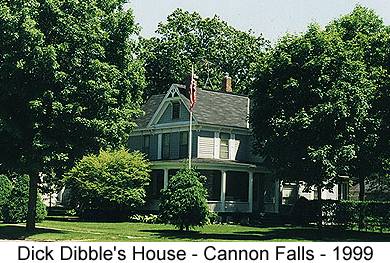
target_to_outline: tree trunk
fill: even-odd
[[[365,199],[365,177],[363,175],[359,175],[359,199],[360,201],[364,201]]]
[[[317,186],[318,198],[318,203],[319,209],[318,214],[319,212],[318,217],[318,228],[320,231],[320,235],[321,233],[321,232],[323,224],[322,207],[322,186],[320,185]]]
[[[365,178],[363,174],[360,174],[359,177],[359,201],[365,201]],[[358,226],[359,230],[360,230],[364,228],[364,213],[362,207],[363,206],[361,206],[358,212],[359,214],[359,224]]]
[[[31,231],[35,230],[36,207],[37,199],[37,192],[39,175],[38,173],[34,173],[30,175],[29,188],[29,196],[28,207],[27,218],[26,227],[27,231]]]

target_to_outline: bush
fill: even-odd
[[[337,206],[335,213],[335,224],[336,224],[344,228],[355,229],[378,230],[382,231],[385,229],[390,229],[390,202],[368,201],[341,201]]]
[[[151,224],[155,224],[160,222],[159,219],[158,215],[154,214],[142,215],[144,214],[136,214],[129,217],[130,222],[143,223]]]
[[[390,229],[390,202],[368,201],[355,201],[345,200],[341,201],[333,200],[322,200],[322,212],[324,225],[335,226],[345,229],[356,229],[377,230],[382,231],[385,229]],[[294,223],[315,223],[317,220],[319,212],[319,205],[318,200],[310,200],[295,206],[291,215]]]
[[[91,218],[96,219],[100,218],[121,219],[127,219],[131,210],[140,207],[145,201],[146,193],[145,188],[148,184],[150,179],[149,172],[150,164],[139,151],[130,153],[123,149],[111,151],[102,151],[97,155],[90,155],[83,157],[67,175],[65,178],[66,187],[70,189],[70,193],[69,208],[77,211],[79,215],[85,218]]]
[[[3,207],[3,218],[4,222],[9,223],[18,223],[26,221],[28,208],[29,192],[29,175],[23,175],[17,177],[13,184],[7,203]],[[41,196],[38,194],[36,206],[36,222],[40,222],[47,216],[47,212],[46,207],[43,202]]]
[[[9,198],[12,188],[12,183],[8,178],[8,177],[4,175],[0,175],[0,220],[4,219],[3,218],[2,213],[3,207],[7,202]]]
[[[209,213],[209,209],[207,205],[207,191],[200,180],[200,175],[192,169],[185,168],[180,171],[170,179],[167,189],[162,190],[162,195],[160,205],[161,218],[164,223],[171,224],[175,226],[181,230],[186,229],[187,231],[192,227],[205,225],[208,221]]]

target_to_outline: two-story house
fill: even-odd
[[[258,211],[271,212],[278,212],[280,191],[279,184],[261,164],[261,158],[253,155],[251,149],[251,133],[248,121],[250,100],[247,96],[236,95],[232,93],[230,77],[225,77],[222,91],[213,91],[197,88],[197,101],[193,112],[192,145],[192,164],[199,172],[207,178],[208,202],[210,209],[217,212],[232,212],[249,213]],[[188,157],[189,115],[189,101],[186,86],[175,84],[164,94],[151,96],[143,108],[145,115],[137,120],[138,127],[132,133],[129,139],[129,150],[140,150],[147,155],[152,165],[151,180],[149,194],[153,200],[149,202],[147,209],[157,209],[157,202],[161,189],[167,187],[170,176],[176,173],[184,164]]]

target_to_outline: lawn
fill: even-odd
[[[39,224],[37,230],[32,233],[26,233],[23,225],[0,224],[0,239],[7,239],[11,240],[20,239],[39,241],[107,241],[390,241],[390,233],[374,233],[351,231],[344,231],[327,229],[323,231],[321,239],[316,228],[308,227],[295,227],[291,226],[275,227],[254,227],[234,225],[209,225],[187,233],[183,233],[176,230],[171,226],[159,224],[130,223],[126,222],[118,223],[111,223],[81,222],[67,221],[47,220]]]

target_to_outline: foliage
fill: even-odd
[[[10,194],[12,189],[12,183],[8,178],[8,177],[4,175],[0,175],[0,220],[2,220],[2,211],[3,207],[7,202],[9,199]]]
[[[322,211],[325,224],[329,226],[336,226],[345,229],[354,229],[376,231],[390,230],[390,202],[368,201],[358,201],[344,200],[340,201],[334,200],[323,200],[322,205]],[[319,204],[317,200],[306,201],[305,206],[301,206],[291,215],[301,215],[298,217],[292,217],[292,219],[299,223],[304,222],[307,224],[317,222],[317,217],[319,209]]]
[[[130,222],[145,223],[150,224],[154,224],[159,223],[159,216],[155,214],[144,215],[142,214],[136,214],[129,217]]]
[[[122,215],[127,216],[132,209],[140,207],[144,202],[146,195],[145,187],[149,184],[149,163],[140,152],[129,152],[123,149],[118,150],[106,151],[102,150],[98,155],[91,154],[84,157],[72,168],[65,178],[66,185],[71,191],[71,195],[70,208],[74,208],[83,216],[95,216],[99,214],[113,217]]]
[[[232,77],[233,85],[233,91],[239,93],[247,93],[253,76],[252,66],[262,60],[263,53],[269,43],[261,36],[255,36],[251,31],[243,32],[234,28],[216,16],[212,18],[203,18],[196,12],[192,13],[178,9],[168,16],[166,22],[160,23],[157,30],[158,36],[150,39],[143,39],[143,49],[142,56],[146,62],[145,66],[147,83],[146,96],[162,93],[168,89],[172,83],[182,83],[191,71],[191,66],[194,65],[195,73],[199,76],[198,85],[209,89],[220,90],[222,78],[226,72]]]
[[[368,62],[370,53],[368,49],[372,39],[377,39],[378,35],[372,36],[384,27],[381,21],[373,12],[358,6],[351,14],[334,21],[324,29],[315,24],[310,25],[305,33],[298,35],[288,35],[281,39],[266,57],[266,63],[259,65],[253,92],[253,107],[251,119],[256,140],[256,150],[267,158],[268,165],[281,177],[296,180],[303,180],[310,185],[330,188],[337,182],[340,176],[355,176],[358,170],[371,172],[378,169],[376,162],[377,146],[381,135],[379,130],[384,121],[375,113],[374,105],[378,95],[378,85],[387,73],[384,69],[370,67]]]
[[[378,177],[385,175],[385,160],[390,159],[389,149],[390,143],[388,119],[388,110],[390,79],[389,75],[390,69],[390,65],[388,62],[390,58],[390,28],[384,25],[383,20],[375,14],[375,12],[361,6],[357,6],[352,13],[344,16],[334,21],[328,26],[327,30],[337,32],[343,42],[344,48],[350,50],[354,56],[349,57],[364,66],[365,73],[364,78],[376,86],[371,98],[365,102],[369,105],[361,115],[365,116],[365,120],[355,127],[354,136],[350,139],[356,146],[356,156],[351,164],[351,178],[361,184],[360,198],[365,199],[364,186],[365,180],[370,182]],[[356,111],[361,111],[361,108],[357,108]]]
[[[0,159],[2,169],[27,171],[31,176],[33,190],[30,197],[30,205],[34,203],[39,171],[48,174],[54,172],[58,177],[77,160],[87,153],[96,153],[99,149],[110,146],[117,147],[125,144],[135,119],[140,112],[139,106],[144,83],[144,71],[141,61],[136,58],[138,49],[135,37],[139,31],[131,11],[123,9],[124,0],[85,1],[69,0],[40,0],[22,1],[0,1],[0,30],[2,37],[0,44],[0,81],[1,85],[0,106],[0,141],[2,148]],[[34,227],[32,219],[33,212],[33,204],[30,208],[30,228]]]
[[[162,195],[160,205],[161,218],[164,223],[171,224],[182,230],[186,229],[187,231],[192,227],[199,226],[203,226],[208,222],[209,210],[207,203],[207,191],[202,182],[203,178],[195,170],[187,168],[183,168],[173,176],[170,179],[167,189],[162,190]]]
[[[7,201],[3,207],[3,218],[4,222],[9,223],[18,223],[26,221],[27,215],[28,206],[29,188],[29,175],[22,175],[17,177],[13,184],[10,194]],[[43,202],[39,194],[36,204],[36,221],[39,222],[43,220],[47,216],[47,212],[46,207]]]

